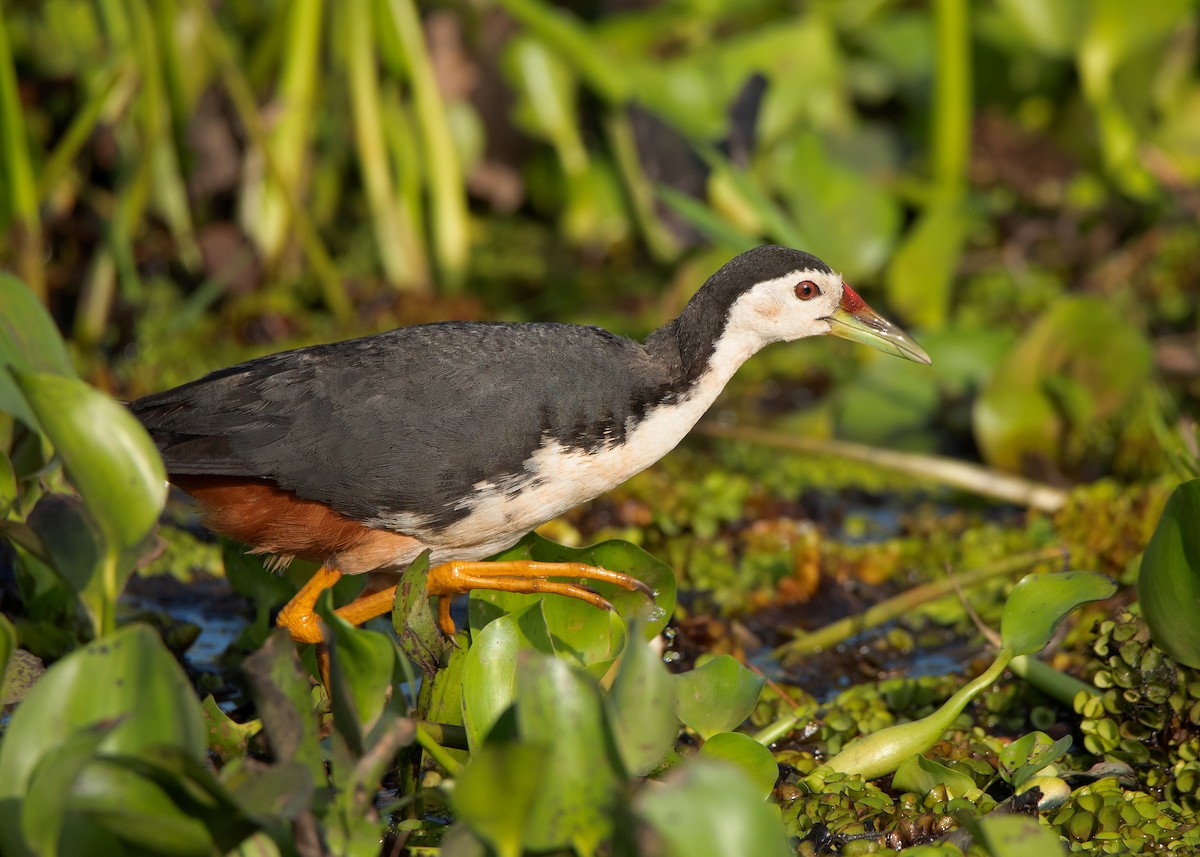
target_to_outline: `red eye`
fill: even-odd
[[[794,291],[797,298],[801,300],[810,300],[821,295],[822,293],[819,287],[813,281],[805,280],[795,286]]]

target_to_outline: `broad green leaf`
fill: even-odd
[[[1082,39],[1088,20],[1092,0],[1058,0],[1048,3],[1043,0],[999,0],[998,4],[1019,26],[1031,45],[1046,55],[1059,58],[1070,57]]]
[[[49,668],[15,712],[0,748],[0,843],[9,854],[26,852],[20,836],[22,801],[38,763],[49,754],[58,750],[69,736],[102,722],[116,723],[97,746],[97,752],[131,756],[157,745],[176,746],[202,761],[205,750],[205,730],[199,705],[187,677],[153,630],[135,623],[72,653]]]
[[[0,515],[6,514],[17,498],[18,492],[17,482],[14,467],[8,455],[0,450]],[[0,422],[8,418],[0,416]]]
[[[396,669],[396,650],[394,640],[382,633],[353,626],[333,612],[331,595],[326,591],[317,600],[316,611],[329,630],[328,642],[330,686],[329,690],[335,725],[357,757],[366,752],[365,737],[375,726],[383,713]]]
[[[1057,834],[1052,829],[1042,826],[1037,819],[1011,815],[1003,816],[992,814],[980,819],[972,825],[976,841],[983,846],[991,857],[1063,857],[1066,853]]]
[[[1063,572],[1027,575],[1014,587],[1007,600],[1001,617],[1001,645],[1015,655],[1033,654],[1048,644],[1057,626],[1070,612],[1081,604],[1110,597],[1116,590],[1116,583],[1105,575],[1089,572]]]
[[[465,726],[464,719],[463,687],[465,679],[465,669],[469,652],[466,632],[460,631],[449,649],[445,666],[432,677],[424,677],[422,681],[430,684],[427,709],[415,715],[437,723],[455,726]],[[464,750],[445,748],[447,752],[465,765],[468,755]]]
[[[1200,567],[1200,479],[1193,479],[1178,486],[1169,498],[1152,537],[1143,555],[1137,585],[1138,599],[1155,643],[1175,660],[1192,668],[1200,668]]]
[[[76,781],[87,764],[94,759],[97,747],[114,725],[110,723],[100,723],[66,737],[62,743],[43,756],[32,773],[24,798],[22,829],[26,842],[34,852],[41,854],[57,854],[64,816],[71,808],[70,798]]]
[[[99,526],[115,549],[124,554],[139,545],[155,524],[166,498],[166,474],[156,447],[137,419],[123,406],[79,380],[54,374],[14,372],[18,386],[64,463],[67,472]],[[108,593],[114,600],[116,591]]]
[[[615,807],[622,781],[612,735],[605,718],[603,699],[598,682],[586,672],[573,667],[561,659],[525,649],[518,657],[516,693],[516,714],[520,736],[524,742],[549,745],[551,749],[539,795],[529,816],[525,845],[528,850],[546,850],[571,846],[583,854],[591,854],[612,833]]]
[[[766,800],[772,793],[779,776],[779,767],[769,749],[748,735],[734,732],[723,732],[714,735],[704,742],[699,751],[701,756],[727,761],[739,767],[756,790],[762,800]]]
[[[500,716],[514,703],[515,695],[518,653],[525,649],[553,655],[554,649],[542,610],[542,603],[536,602],[515,612],[503,616],[489,624],[476,634],[463,667],[463,719],[471,749],[478,749]]]
[[[951,796],[960,797],[975,786],[974,780],[967,775],[918,754],[902,762],[896,770],[892,782],[895,790],[912,792],[924,796],[937,785],[944,785]]]
[[[612,712],[611,722],[618,749],[626,770],[633,775],[645,775],[658,766],[672,749],[679,730],[675,709],[675,686],[661,658],[649,644],[640,642],[634,633],[635,641],[626,647],[608,696]]]
[[[922,214],[893,256],[887,272],[886,286],[890,305],[913,326],[937,330],[945,326],[949,313],[952,285],[967,232],[968,214],[960,203],[950,200],[936,202]]]
[[[470,761],[457,778],[451,795],[456,817],[489,842],[500,857],[520,857],[527,827],[538,797],[551,750],[549,744],[518,743],[488,744],[472,753]]]
[[[706,739],[718,733],[733,731],[749,716],[757,702],[765,679],[749,670],[729,655],[719,655],[703,665],[685,673],[673,675],[676,692],[676,712],[680,720]]]
[[[326,778],[317,720],[312,710],[309,680],[302,671],[293,640],[286,630],[280,629],[272,633],[265,644],[242,663],[269,744],[275,758],[282,762],[298,761],[306,768],[314,782],[324,783]]]
[[[73,377],[75,373],[59,332],[51,317],[32,291],[21,281],[9,274],[0,272],[0,412],[11,414],[34,430],[41,428],[38,420],[15,384],[8,367],[28,372],[50,372],[65,376]]]
[[[758,857],[787,857],[794,853],[788,843],[777,807],[763,800],[757,788],[751,784],[739,768],[724,761],[697,756],[682,764],[665,778],[661,788],[643,790],[634,801],[635,812],[647,821],[664,845],[667,857],[727,857],[731,855],[754,855]]]
[[[661,631],[674,608],[675,598],[675,577],[670,568],[643,550],[627,542],[614,540],[579,549],[559,545],[531,533],[512,548],[494,558],[498,560],[525,559],[548,562],[571,562],[584,563],[627,574],[646,583],[656,594],[654,605],[641,593],[601,582],[588,581],[587,585],[601,594],[614,606],[617,616],[612,616],[581,600],[555,595],[528,595],[488,590],[473,590],[469,604],[470,627],[476,632],[499,615],[518,610],[535,601],[542,601],[545,618],[559,654],[571,657],[598,676],[603,675],[625,645],[625,623],[641,617],[644,637],[650,640]]]
[[[998,758],[1000,775],[1016,790],[1047,766],[1053,763],[1066,754],[1071,748],[1073,739],[1069,734],[1056,741],[1038,730],[1027,734],[1012,742],[1001,751]]]
[[[200,857],[211,854],[215,849],[211,835],[202,822],[184,811],[159,784],[150,781],[124,766],[98,758],[85,768],[76,782],[71,799],[73,814],[84,815],[91,822],[134,847],[154,853]]]

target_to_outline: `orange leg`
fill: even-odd
[[[455,561],[434,566],[428,574],[428,595],[439,597],[438,623],[443,633],[453,637],[455,627],[450,615],[450,597],[478,588],[531,594],[545,592],[577,598],[603,609],[612,609],[612,605],[597,593],[578,584],[549,580],[549,576],[570,577],[609,582],[631,591],[639,590],[653,598],[653,593],[644,583],[627,575],[580,563],[555,563],[527,561],[483,562]],[[323,644],[323,639],[318,618],[314,612],[315,603],[321,592],[335,584],[342,577],[341,572],[323,566],[279,613],[277,625],[288,629],[297,642]],[[392,609],[396,586],[362,596],[335,611],[338,616],[357,626]]]

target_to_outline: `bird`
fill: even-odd
[[[438,626],[453,637],[450,597],[478,589],[566,595],[612,609],[607,601],[581,581],[606,581],[630,590],[647,588],[632,576],[579,563],[484,562],[545,522],[618,486],[671,451],[706,412],[742,363],[768,344],[830,333],[926,365],[931,359],[910,336],[872,310],[842,276],[808,252],[768,244],[739,254],[710,276],[679,314],[639,342],[594,326],[538,322],[442,322],[404,327],[356,339],[304,347],[250,360],[129,404],[162,454],[169,480],[197,500],[207,526],[285,564],[298,556],[320,563],[320,568],[278,615],[277,622],[299,643],[323,642],[315,607],[317,597],[345,574],[401,573],[419,557],[429,552],[428,596],[438,598]],[[395,585],[359,597],[335,612],[354,625],[391,611]]]

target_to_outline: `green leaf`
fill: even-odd
[[[15,628],[5,615],[0,614],[0,705],[7,705],[9,700],[8,689],[10,680],[9,675],[9,670],[17,642],[17,636]]]
[[[13,374],[26,400],[63,461],[68,475],[111,545],[123,555],[140,545],[157,521],[166,498],[166,474],[157,449],[143,427],[125,407],[77,379],[52,374],[17,372]],[[114,600],[118,592],[110,591]]]
[[[116,564],[106,553],[105,540],[84,503],[77,497],[60,494],[46,494],[38,502],[26,521],[41,543],[43,558],[86,608],[95,628],[101,629],[113,609],[109,590],[120,593],[133,569],[132,564]]]
[[[0,412],[11,414],[35,431],[40,429],[40,424],[6,368],[9,367],[28,372],[50,372],[73,378],[75,373],[59,332],[48,312],[30,289],[18,279],[6,273],[0,273]]]
[[[1090,572],[1062,572],[1058,573],[1027,575],[1014,587],[1007,600],[1001,617],[1001,644],[1015,655],[1033,654],[1048,644],[1058,624],[1073,610],[1081,604],[1110,597],[1116,590],[1116,583],[1104,575]]]
[[[1072,738],[1069,734],[1056,741],[1038,730],[1027,734],[1010,743],[999,754],[999,773],[1014,790],[1019,789],[1025,782],[1062,757],[1069,751],[1072,745]]]
[[[592,676],[555,657],[527,650],[519,654],[516,690],[518,732],[525,743],[546,744],[551,748],[539,796],[530,813],[525,844],[528,850],[546,850],[571,846],[584,854],[591,854],[612,833],[618,788],[621,782],[613,739],[604,715],[603,698],[598,683]]]
[[[57,854],[64,816],[71,807],[69,797],[73,791],[75,783],[85,767],[93,758],[100,743],[115,724],[100,723],[66,737],[62,743],[45,754],[39,761],[31,776],[24,798],[22,831],[31,849],[38,854]]]
[[[1200,623],[1196,620],[1200,612],[1200,479],[1193,479],[1178,486],[1168,499],[1154,533],[1143,555],[1137,585],[1138,599],[1155,643],[1175,660],[1192,668],[1200,668]]]
[[[974,780],[967,775],[920,755],[914,755],[900,764],[894,774],[892,782],[895,789],[914,793],[923,796],[939,785],[943,785],[951,796],[960,797],[975,786]]]
[[[962,205],[954,200],[936,202],[922,214],[893,256],[887,274],[887,293],[891,306],[914,326],[936,330],[945,326],[949,314],[952,282],[956,273],[966,235],[968,216]]]
[[[317,599],[316,611],[330,631],[328,642],[330,685],[329,690],[334,718],[334,727],[340,732],[354,754],[361,757],[367,748],[363,738],[376,726],[384,710],[396,670],[396,646],[392,638],[379,632],[356,627],[338,616],[332,606],[332,597],[328,590]]]
[[[986,460],[993,466],[1019,472],[1027,460],[1045,459],[1065,467],[1077,465],[1087,448],[1085,440],[1096,428],[1096,422],[1121,419],[1136,395],[1143,391],[1153,369],[1151,348],[1143,333],[1107,300],[1093,297],[1060,298],[1033,324],[996,371],[974,404],[972,415],[974,433]]]
[[[521,609],[541,600],[545,618],[558,653],[572,658],[598,676],[603,675],[622,650],[625,643],[625,623],[641,617],[644,639],[651,639],[661,631],[674,608],[675,598],[675,577],[670,568],[640,548],[627,542],[614,540],[583,548],[568,548],[531,533],[512,548],[496,556],[497,560],[524,559],[547,562],[571,562],[584,563],[627,574],[646,583],[656,594],[653,606],[643,594],[602,582],[588,581],[588,585],[612,603],[617,615],[613,616],[581,600],[557,595],[528,595],[488,590],[473,590],[469,603],[469,625],[476,632],[498,616]]]
[[[540,602],[536,602],[491,622],[477,634],[468,652],[463,669],[463,719],[471,749],[478,749],[501,715],[514,703],[518,655],[522,650],[553,654],[554,648]]]
[[[21,834],[22,802],[38,764],[75,734],[105,722],[114,724],[97,746],[97,752],[122,755],[136,755],[156,745],[176,746],[202,761],[205,753],[205,731],[200,708],[187,677],[153,630],[137,623],[71,653],[50,668],[16,710],[0,747],[0,843],[8,853],[26,853]]]
[[[757,791],[762,800],[766,800],[772,793],[779,775],[779,767],[769,749],[748,735],[734,732],[722,732],[713,736],[704,742],[699,751],[701,756],[723,760],[733,764],[740,768]]]
[[[669,857],[723,857],[740,854],[762,857],[786,857],[793,854],[786,837],[777,807],[762,800],[759,790],[751,784],[739,769],[724,761],[697,756],[672,771],[665,779],[661,788],[643,790],[635,799],[634,809],[652,828],[662,842]]]
[[[617,746],[626,770],[632,775],[645,775],[659,765],[671,750],[678,733],[678,724],[675,712],[675,686],[661,658],[651,644],[630,642],[626,648],[608,696],[613,715],[611,719]]]
[[[507,743],[485,746],[472,753],[470,761],[455,781],[452,802],[456,817],[469,825],[479,835],[490,843],[500,857],[519,857],[552,748],[544,744]]]
[[[402,574],[392,612],[392,625],[398,636],[401,651],[418,667],[427,679],[431,677],[439,670],[446,645],[431,608],[427,585],[430,553],[427,549]]]
[[[265,644],[243,662],[243,670],[248,680],[253,697],[274,757],[281,762],[297,761],[307,769],[313,782],[324,783],[327,776],[319,743],[320,739],[317,720],[312,711],[310,684],[300,665],[292,638],[286,630],[278,629],[270,636]]]
[[[223,712],[210,693],[201,704],[207,732],[207,743],[209,751],[226,761],[233,758],[245,757],[249,740],[262,730],[261,721],[253,720],[244,724],[236,722]]]
[[[680,720],[706,739],[718,733],[732,731],[748,718],[757,703],[765,679],[749,670],[729,655],[719,655],[703,665],[685,673],[674,675],[676,691],[676,712]]]
[[[993,814],[980,819],[972,825],[975,840],[985,848],[990,857],[1063,857],[1066,853],[1057,834],[1051,829],[1042,826],[1036,819],[1017,816],[1001,816]]]

